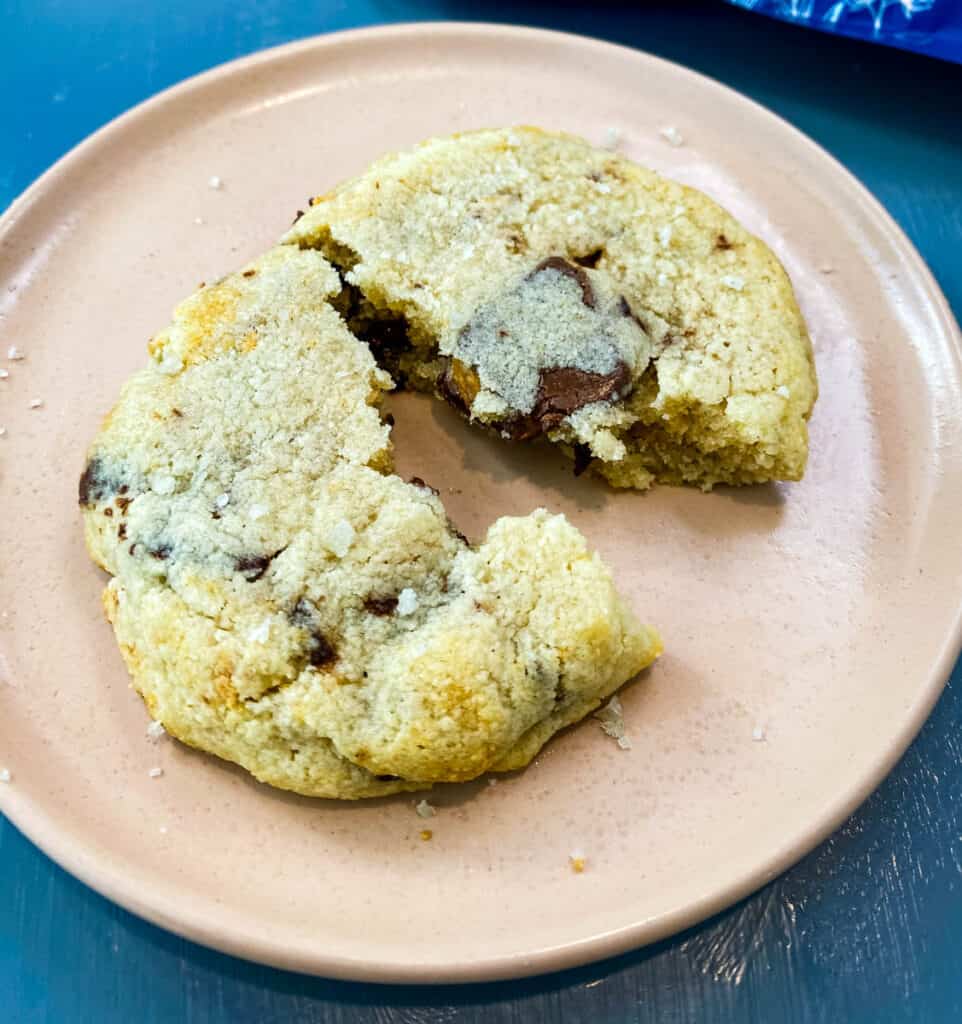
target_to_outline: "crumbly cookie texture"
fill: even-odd
[[[787,275],[771,251],[710,198],[573,137],[526,127],[441,138],[376,162],[365,174],[318,198],[284,238],[289,243],[320,249],[339,268],[353,293],[354,326],[368,338],[383,364],[400,369],[410,386],[437,391],[468,415],[512,438],[530,438],[543,433],[616,486],[646,488],[654,481],[711,486],[801,479],[808,452],[807,423],[817,392],[811,345]]]
[[[390,428],[379,412],[380,397],[393,383],[330,303],[343,305],[342,282],[319,252],[286,244],[180,305],[169,328],[151,341],[151,365],[129,381],[90,449],[79,487],[87,544],[93,558],[112,575],[103,601],[131,676],[154,718],[180,740],[240,764],[266,783],[308,795],[343,798],[377,796],[524,766],[555,731],[584,716],[661,652],[657,633],[636,621],[614,590],[610,574],[566,519],[543,512],[498,520],[475,549],[456,532],[432,489],[391,475]],[[612,359],[629,364],[643,344],[640,333],[619,323],[611,327],[605,354],[585,372],[604,374]]]

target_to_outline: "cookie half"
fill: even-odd
[[[499,519],[474,549],[454,530],[435,492],[392,475],[390,429],[378,405],[393,381],[341,318],[349,303],[337,272],[313,249],[283,244],[240,272],[198,292],[178,307],[171,325],[151,342],[151,364],[129,381],[90,449],[79,493],[89,553],[112,577],[103,599],[126,664],[152,715],[180,740],[242,765],[262,781],[303,794],[350,799],[416,789],[524,766],[554,732],[586,714],[661,652],[657,633],[637,621],[616,593],[610,574],[564,517],[537,511],[526,517]],[[632,348],[635,335],[612,333],[612,353]]]
[[[808,455],[807,421],[818,393],[811,345],[787,275],[771,251],[710,198],[577,138],[528,127],[440,138],[376,162],[365,174],[316,199],[285,237],[287,243],[322,251],[341,272],[348,287],[345,311],[354,330],[369,341],[381,364],[412,387],[436,391],[468,416],[514,441],[546,435],[572,455],[579,470],[589,466],[616,486],[646,488],[656,481],[711,486],[801,479]]]

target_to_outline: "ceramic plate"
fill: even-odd
[[[959,336],[945,302],[918,255],[875,201],[829,156],[778,118],[716,83],[641,53],[573,36],[509,28],[442,24],[378,29],[305,41],[228,65],[164,93],[100,131],[52,169],[6,212],[0,234],[0,363],[10,371],[0,387],[0,509],[0,762],[13,776],[0,790],[3,811],[61,865],[115,901],[171,930],[235,954],[298,970],[358,979],[432,981],[515,976],[574,965],[661,938],[722,908],[780,873],[838,825],[881,779],[920,727],[949,673],[960,642],[962,458]],[[409,797],[341,805],[273,792],[235,768],[164,739],[154,745],[99,605],[104,578],[85,557],[75,494],[85,446],[125,378],[145,362],[145,344],[180,298],[269,246],[308,197],[363,169],[375,156],[435,134],[526,122],[617,142],[627,155],[711,193],[773,247],[789,270],[814,337],[822,393],[812,421],[811,464],[803,483],[714,492],[661,488],[648,494],[618,493],[572,474],[559,455],[506,445],[471,431],[428,398],[402,397],[395,402],[400,469],[440,484],[455,522],[476,538],[496,516],[544,506],[567,514],[600,550],[638,611],[662,629],[667,654],[623,695],[633,750],[623,751],[590,719],[553,741],[529,769],[498,782],[438,788],[430,842]],[[588,857],[583,875],[568,866],[573,849]],[[673,147],[660,132],[670,125],[684,142]],[[11,344],[26,354],[21,362],[2,358]]]

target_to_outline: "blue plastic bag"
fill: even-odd
[[[898,47],[956,62],[962,63],[962,0],[727,0],[738,6],[817,29]]]

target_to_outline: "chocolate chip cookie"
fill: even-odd
[[[308,795],[352,799],[417,789],[524,766],[555,731],[583,717],[661,652],[658,635],[635,620],[614,589],[610,574],[564,517],[540,512],[496,521],[480,544],[471,548],[451,524],[436,493],[419,481],[405,482],[393,474],[389,422],[379,405],[393,381],[375,357],[401,374],[413,372],[408,324],[349,291],[320,251],[287,244],[185,301],[150,346],[151,364],[128,382],[89,450],[79,487],[87,544],[93,558],[111,575],[103,601],[134,684],[154,718],[180,740],[242,765],[266,783]],[[491,423],[528,432],[558,429],[584,394],[601,406],[626,393],[648,353],[649,340],[607,284],[581,268],[541,261],[507,284],[503,295],[481,301],[443,368],[462,401],[467,378],[478,380],[471,405],[488,402]],[[554,366],[550,339],[531,333],[531,304],[536,300],[558,309],[544,315],[572,326],[563,371]],[[519,373],[509,381],[490,354],[503,328],[524,336]]]
[[[656,481],[711,486],[801,479],[808,454],[807,423],[817,392],[811,345],[788,278],[773,253],[710,198],[573,137],[518,127],[438,139],[376,162],[365,174],[316,199],[286,236],[286,242],[322,251],[345,277],[349,322],[398,382],[437,393],[474,420],[515,441],[545,436],[616,486],[646,488]]]

